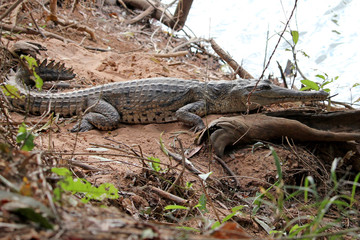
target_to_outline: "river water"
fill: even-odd
[[[297,55],[299,67],[306,77],[311,80],[320,82],[323,81],[314,75],[326,73],[330,78],[340,77],[330,85],[331,95],[338,94],[332,99],[350,103],[360,97],[360,86],[350,89],[356,83],[360,83],[358,72],[360,68],[360,13],[360,0],[299,0],[296,10],[290,24],[290,29],[299,31],[299,40],[295,48],[304,52],[310,57],[305,57],[300,51]],[[255,77],[259,77],[263,69],[266,45],[268,44],[266,55],[268,59],[276,44],[294,5],[295,0],[198,0],[194,0],[186,24],[198,37],[212,38],[251,74]],[[290,47],[286,41],[282,40],[266,73],[279,77],[280,76],[276,60],[285,68],[287,60],[292,58],[291,52],[285,50]],[[283,36],[290,42],[292,38],[288,30]],[[300,87],[300,82],[296,82],[295,86]],[[267,35],[269,39],[267,44]]]

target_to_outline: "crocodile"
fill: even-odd
[[[255,80],[239,79],[230,81],[224,80],[203,82],[198,80],[187,80],[175,78],[153,78],[111,83],[71,92],[47,93],[31,91],[22,82],[28,82],[29,74],[20,68],[12,78],[9,77],[11,84],[15,84],[24,97],[20,98],[7,97],[13,106],[24,110],[35,115],[39,115],[50,110],[64,117],[81,116],[79,122],[70,130],[84,132],[95,128],[101,130],[112,130],[118,127],[119,123],[137,124],[160,123],[180,121],[193,127],[193,130],[198,131],[204,129],[205,125],[201,118],[208,114],[214,114],[237,113],[255,109],[259,107],[276,103],[319,100],[324,100],[328,97],[328,93],[321,91],[300,91],[283,88],[273,84],[268,80],[260,80],[257,85]]]

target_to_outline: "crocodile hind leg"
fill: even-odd
[[[90,108],[89,112],[85,114],[82,118],[71,130],[73,132],[78,132],[76,131],[83,132],[88,131],[95,128],[101,130],[111,130],[117,128],[118,124],[120,120],[120,116],[118,112],[112,105],[107,102],[103,100],[88,100],[88,106],[94,106]]]
[[[180,108],[176,111],[176,116],[178,120],[185,123],[185,124],[193,126],[192,129],[196,132],[201,130],[205,128],[205,126],[200,116],[204,116],[206,113],[206,104],[203,100],[188,104]]]

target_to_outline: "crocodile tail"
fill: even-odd
[[[73,71],[72,67],[71,69],[66,68],[64,63],[60,64],[59,62],[55,63],[54,59],[48,63],[47,64],[47,59],[44,60],[39,65],[39,66],[35,68],[36,73],[45,81],[46,81],[69,80],[74,78],[76,75]]]

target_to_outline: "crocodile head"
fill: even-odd
[[[251,104],[250,109],[256,108],[260,106],[268,105],[276,103],[291,102],[305,101],[324,100],[328,97],[328,93],[324,91],[303,91],[293,90],[277,86],[273,84],[268,80],[263,80],[256,86],[256,81],[252,81],[248,83],[245,87],[243,86],[242,92],[245,99],[243,98],[246,102],[249,95],[251,92],[250,100]],[[257,87],[254,89],[255,86]]]

